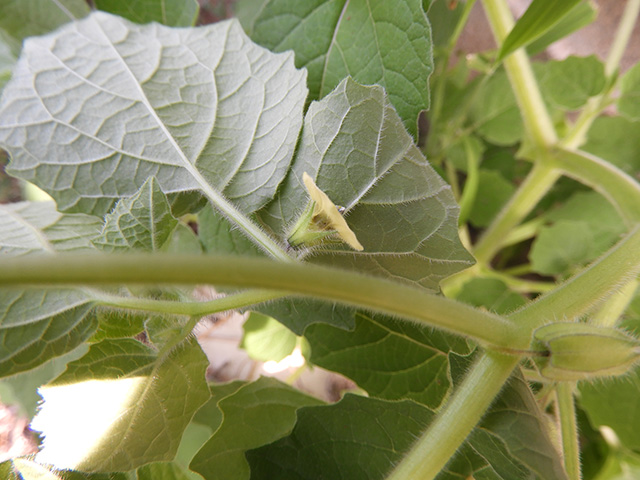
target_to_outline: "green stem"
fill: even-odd
[[[587,313],[595,306],[605,300],[621,286],[637,276],[640,272],[640,224],[621,241],[588,267],[552,291],[542,296],[508,316],[523,328],[532,330],[547,323],[562,321],[570,321]]]
[[[458,224],[461,225],[465,224],[471,213],[476,199],[479,183],[479,174],[478,161],[472,150],[468,136],[462,140],[465,152],[467,163],[467,175],[462,196],[459,202],[460,206],[459,220]]]
[[[580,453],[574,399],[574,395],[575,384],[571,382],[562,382],[557,385],[556,390],[558,413],[560,421],[562,443],[565,469],[568,475],[569,480],[581,480],[581,474]]]
[[[437,476],[480,420],[502,388],[520,359],[516,357],[509,357],[487,351],[482,353],[452,396],[422,436],[387,479],[388,480],[431,480]]]
[[[245,307],[276,299],[287,295],[283,292],[264,290],[250,290],[207,301],[197,302],[182,302],[131,297],[122,297],[93,290],[89,292],[96,300],[96,304],[123,309],[179,315],[195,316],[200,317],[211,314]]]
[[[620,18],[621,19],[605,65],[605,73],[609,78],[616,73],[623,55],[630,39],[640,11],[640,0],[628,0],[624,10]]]
[[[526,130],[536,146],[542,148],[549,147],[557,143],[557,136],[551,118],[548,113],[535,77],[528,57],[525,50],[521,48],[506,58],[503,63],[522,115]],[[497,43],[499,47],[514,26],[514,19],[505,0],[483,0],[483,4]]]
[[[509,235],[510,231],[524,219],[553,185],[560,176],[560,171],[545,163],[536,163],[530,173],[510,200],[503,208],[485,232],[476,245],[473,253],[480,264],[487,265],[504,244]]]
[[[590,317],[589,322],[594,325],[613,327],[617,324],[623,314],[633,299],[636,291],[640,283],[637,279],[632,279],[618,291],[616,292],[600,306],[598,310]]]
[[[0,286],[135,284],[171,284],[175,285],[212,284],[276,290],[334,301],[426,323],[453,333],[469,337],[483,344],[507,351],[529,346],[529,335],[522,335],[519,327],[501,317],[428,292],[423,289],[343,270],[306,264],[277,262],[261,258],[222,256],[151,254],[119,255],[76,255],[69,255],[10,258],[0,260]]]
[[[556,149],[554,153],[554,162],[565,174],[590,187],[599,192],[609,200],[618,210],[628,225],[633,226],[640,221],[640,184],[624,172],[610,163],[591,154],[578,150]]]

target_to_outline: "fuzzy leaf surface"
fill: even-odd
[[[236,21],[227,21],[195,29],[173,29],[156,24],[140,26],[102,12],[95,12],[84,20],[70,24],[50,35],[28,39],[0,104],[0,145],[11,153],[10,173],[35,183],[55,198],[61,210],[73,209],[101,215],[109,211],[119,197],[132,195],[153,175],[166,194],[198,190],[213,199],[223,194],[245,213],[256,210],[272,198],[289,165],[302,119],[302,110],[306,96],[305,72],[294,69],[292,54],[275,55],[249,41]]]
[[[199,8],[197,0],[139,0],[124,2],[117,0],[95,0],[95,6],[99,9],[120,16],[137,23],[141,23],[157,22],[167,26],[182,27],[186,27],[194,25],[198,14]]]
[[[208,360],[195,341],[191,339],[167,354],[154,356],[152,349],[141,344],[135,346],[128,340],[104,341],[98,349],[73,363],[69,371],[61,376],[54,385],[40,390],[45,402],[33,424],[34,428],[43,432],[46,437],[43,449],[36,458],[40,462],[51,463],[60,468],[73,468],[89,472],[107,472],[128,471],[148,463],[169,461],[174,458],[183,433],[193,414],[211,397],[204,378]],[[119,350],[110,363],[110,355],[115,344]],[[105,344],[112,350],[106,351]]]
[[[410,133],[415,137],[417,133],[417,117],[420,112],[429,108],[428,78],[433,70],[431,47],[431,30],[420,0],[397,0],[393,2],[382,0],[313,0],[301,2],[294,0],[244,0],[239,2],[237,14],[252,39],[261,45],[278,52],[293,50],[298,68],[306,67],[309,72],[310,100],[321,99],[335,88],[345,76],[351,76],[360,83],[382,85]]]

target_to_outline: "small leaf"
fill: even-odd
[[[194,25],[198,15],[199,7],[197,0],[139,0],[134,3],[124,2],[120,0],[95,0],[95,6],[99,9],[128,19],[137,23],[141,23],[157,22],[167,26],[182,27],[186,27]]]
[[[223,423],[213,436],[196,455],[190,465],[191,469],[199,473],[208,480],[248,480],[250,476],[249,466],[244,453],[249,449],[270,443],[289,433],[296,422],[296,412],[300,407],[320,404],[321,402],[273,379],[263,377],[255,382],[246,385],[233,394],[219,401],[219,407],[223,414]]]
[[[524,297],[509,289],[507,285],[498,279],[486,278],[474,278],[465,283],[461,291],[456,297],[457,300],[479,307],[485,307],[490,311],[502,314],[506,314],[511,312],[522,306],[527,302]]]
[[[587,141],[582,149],[606,160],[636,178],[640,171],[640,157],[638,153],[640,149],[640,123],[630,121],[623,117],[617,116],[613,117],[601,116],[596,119],[589,131]]]
[[[251,358],[260,361],[274,361],[279,362],[287,356],[291,354],[295,347],[297,342],[297,336],[282,324],[273,318],[256,312],[250,312],[249,316],[243,325],[244,334],[241,342],[239,346],[247,352]]]
[[[118,345],[121,351],[110,366],[108,356],[94,364],[91,350],[87,359],[74,362],[73,367],[52,386],[41,388],[44,404],[32,424],[32,428],[44,432],[45,438],[42,451],[35,458],[42,463],[50,463],[59,468],[75,468],[82,471],[93,472],[127,471],[148,463],[173,460],[182,435],[192,416],[210,397],[204,376],[208,361],[195,340],[191,339],[168,354],[159,356],[151,364],[151,349],[122,340],[104,341],[100,349],[107,345]],[[84,378],[98,375],[102,378],[77,383],[59,383]],[[141,357],[143,364],[128,362]],[[102,355],[109,353],[95,350]]]
[[[616,99],[616,104],[619,112],[630,120],[635,121],[640,120],[640,64],[636,64],[627,71],[621,78],[620,91],[620,96]]]
[[[585,105],[589,98],[602,92],[606,83],[604,65],[595,55],[584,57],[571,56],[561,61],[551,61],[544,64],[540,80],[542,88],[552,102],[561,108],[576,110]]]
[[[113,211],[106,215],[101,235],[92,241],[98,247],[107,252],[136,250],[151,251],[157,251],[166,243],[178,224],[177,220],[172,216],[170,206],[165,196],[154,177],[150,177],[133,196],[124,198],[118,201]]]
[[[586,222],[566,220],[556,222],[553,226],[541,227],[529,253],[532,269],[536,272],[547,275],[566,274],[593,256],[592,232]]]
[[[377,84],[384,87],[408,131],[416,139],[418,113],[429,108],[428,78],[433,70],[430,27],[420,0],[327,0],[245,0],[239,2],[237,14],[252,39],[259,44],[278,52],[294,50],[297,68],[306,68],[309,73],[310,100],[320,99],[327,95],[348,75],[361,84]]]
[[[533,0],[523,15],[518,21],[502,44],[497,60],[499,61],[519,48],[527,45],[548,31],[555,25],[578,4],[581,0],[565,0],[560,2],[553,0]]]
[[[480,169],[479,174],[479,180],[478,189],[470,215],[469,220],[475,227],[487,227],[511,197],[515,189],[512,183],[508,181],[497,171]]]

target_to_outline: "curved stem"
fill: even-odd
[[[519,357],[509,357],[487,351],[482,353],[452,396],[422,436],[387,479],[388,480],[433,480],[452,457],[471,431],[476,426],[504,385],[519,362]]]
[[[483,344],[509,351],[529,345],[529,336],[523,334],[517,325],[501,317],[446,298],[428,293],[423,289],[343,270],[299,263],[285,263],[259,258],[220,256],[150,254],[120,255],[104,255],[43,256],[5,259],[0,260],[0,286],[32,285],[162,284],[214,284],[276,290],[329,300],[426,323],[453,333],[469,337]]]
[[[580,455],[574,398],[575,383],[571,382],[562,382],[557,385],[556,390],[556,398],[560,423],[563,456],[565,469],[570,480],[581,480],[581,470]]]
[[[179,315],[184,315],[201,317],[207,315],[232,310],[257,304],[276,299],[286,295],[284,292],[265,290],[250,290],[207,301],[197,302],[182,302],[130,297],[122,297],[91,290],[91,294],[99,305],[125,309]]]

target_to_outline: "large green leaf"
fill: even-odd
[[[132,0],[124,2],[121,0],[95,0],[95,6],[99,9],[128,19],[137,23],[142,23],[157,22],[168,26],[185,27],[194,25],[198,15],[199,7],[197,0]]]
[[[144,183],[140,189],[132,196],[124,198],[118,201],[113,211],[106,215],[103,229],[99,237],[94,239],[93,243],[100,248],[107,251],[126,251],[132,249],[151,251],[159,250],[166,243],[177,226],[178,222],[171,214],[171,208],[165,196],[153,176]]]
[[[47,33],[68,22],[83,18],[90,13],[88,3],[84,0],[0,0],[0,27],[16,40],[15,54],[19,49],[19,45],[24,38]]]
[[[378,84],[385,87],[392,102],[410,133],[416,138],[418,114],[429,107],[428,78],[433,69],[430,26],[421,4],[421,0],[314,0],[240,0],[237,15],[253,40],[274,51],[294,50],[297,67],[306,67],[309,72],[310,99],[320,99],[333,90],[345,76],[351,76],[361,84]]]
[[[267,444],[289,433],[296,422],[296,411],[301,407],[321,404],[321,402],[273,379],[263,377],[255,382],[246,385],[231,395],[220,400],[218,405],[223,415],[223,422],[214,435],[195,456],[190,466],[191,469],[201,474],[208,480],[249,480],[250,470],[244,455],[247,450]]]
[[[302,120],[302,111],[306,95],[305,72],[294,69],[292,53],[276,55],[250,42],[234,20],[195,29],[173,29],[155,24],[140,26],[102,12],[95,12],[84,20],[67,25],[52,35],[28,39],[0,104],[0,145],[12,155],[9,171],[40,186],[57,200],[58,208],[105,214],[120,197],[134,194],[152,175],[167,194],[198,190],[218,204],[224,203],[221,193],[245,213],[256,210],[272,198],[289,165]]]
[[[347,394],[339,403],[328,406],[301,408],[298,413],[298,421],[290,435],[274,443],[247,453],[253,480],[296,480],[326,478],[345,478],[357,480],[372,480],[383,479],[409,449],[435,415],[431,410],[412,401],[392,402]],[[481,478],[485,480],[512,480],[516,478],[536,478],[548,480],[566,480],[561,461],[548,436],[539,411],[528,387],[520,377],[508,385],[479,428],[475,429],[454,459],[437,478],[451,480],[465,478]]]
[[[352,379],[372,396],[390,400],[411,399],[436,410],[448,395],[452,385],[448,356],[450,349],[467,355],[470,351],[465,340],[442,333],[429,328],[380,316],[357,314],[355,330],[349,331],[326,325],[312,325],[304,333],[311,346],[311,363],[338,372]]]
[[[584,57],[571,56],[561,61],[553,61],[540,65],[540,81],[543,91],[554,104],[562,108],[576,110],[586,104],[589,98],[598,94],[604,89],[606,81],[603,62],[594,55]]]
[[[276,232],[286,233],[309,200],[309,196],[301,180],[303,173],[308,173],[335,204],[343,206],[346,220],[365,250],[357,253],[345,244],[330,244],[312,254],[310,261],[338,266],[411,283],[437,292],[440,280],[471,265],[473,259],[460,243],[457,227],[458,207],[449,187],[430,166],[407,133],[381,87],[364,87],[347,78],[330,95],[311,105],[306,115],[300,144],[291,169],[276,198],[260,212],[261,218]]]
[[[39,462],[52,464],[60,468],[75,468],[82,471],[97,472],[127,471],[148,463],[174,460],[183,433],[193,415],[210,397],[204,376],[208,361],[195,340],[191,339],[168,353],[157,355],[148,347],[127,339],[105,341],[93,346],[86,356],[71,364],[68,370],[51,385],[40,390],[45,401],[32,426],[46,435],[43,448],[36,458]]]

